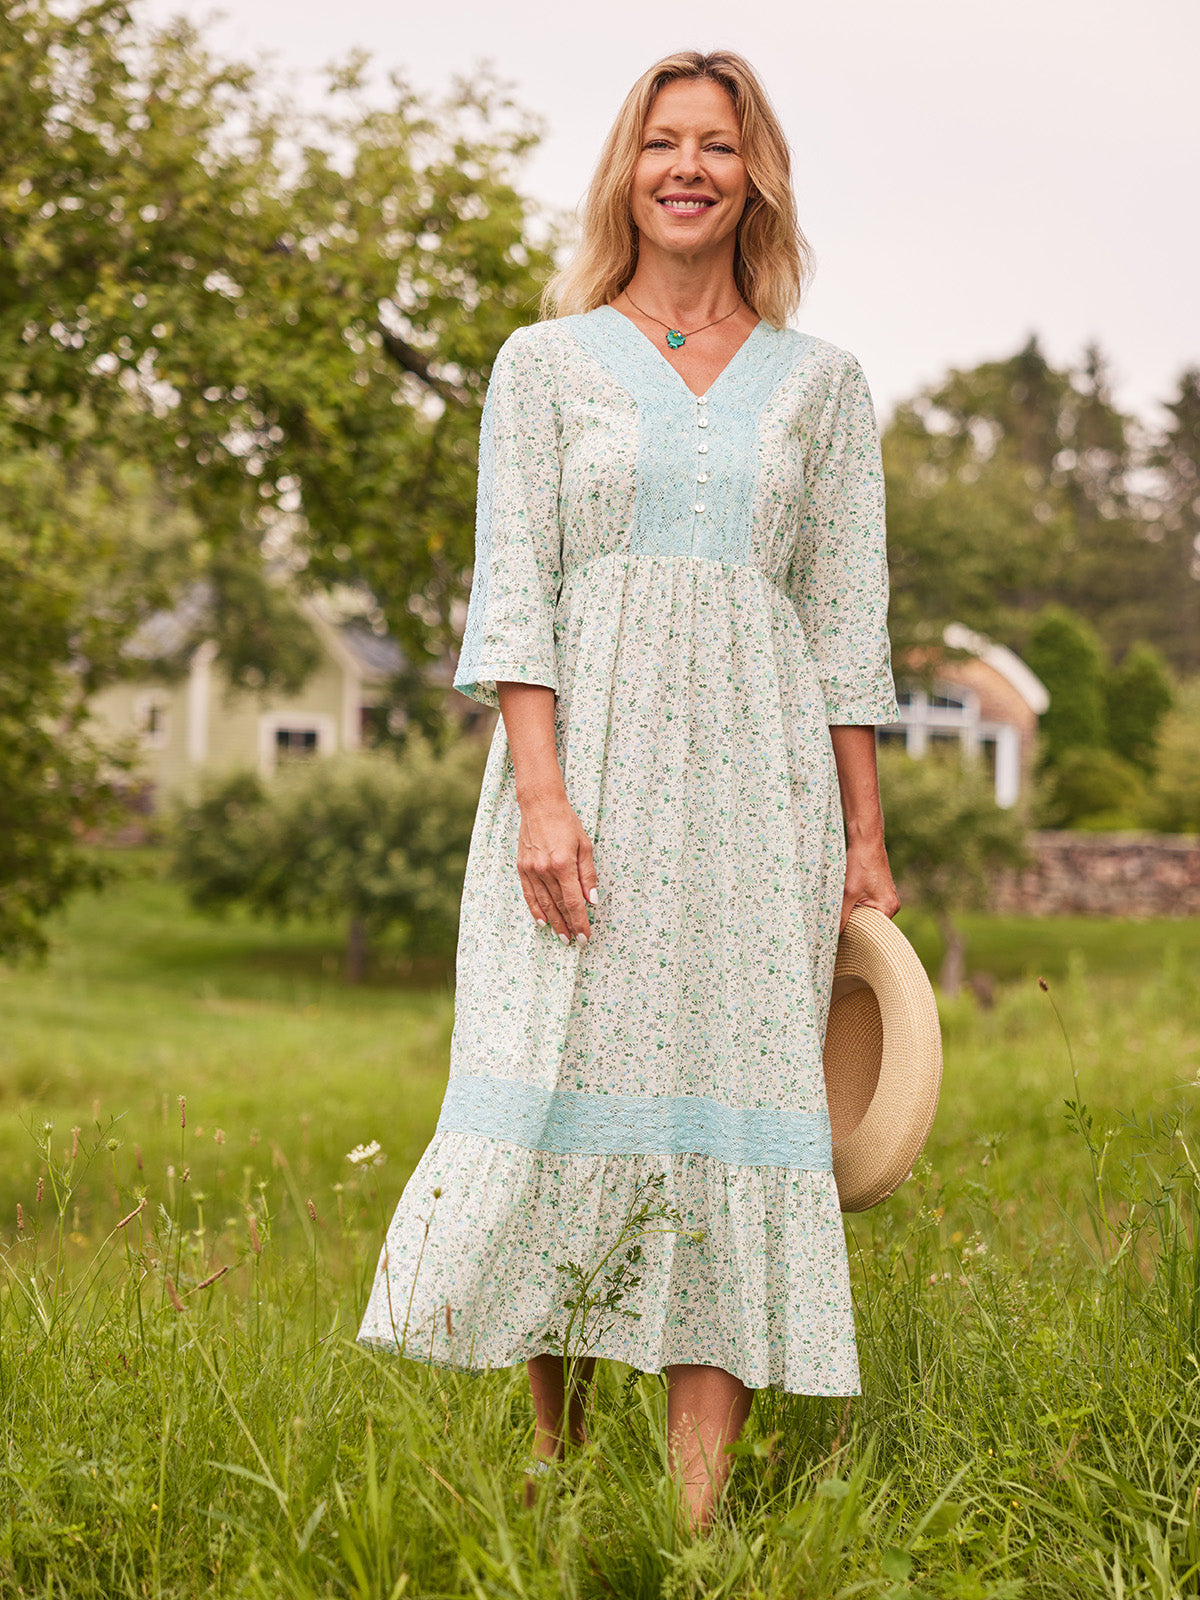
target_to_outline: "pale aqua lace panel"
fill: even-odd
[[[813,343],[809,338],[797,339],[760,322],[704,396],[695,397],[666,359],[623,314],[608,306],[570,321],[575,338],[629,393],[637,408],[639,434],[637,480],[631,548],[634,553],[707,559],[740,566],[749,563],[757,476],[759,420],[765,405]]]
[[[460,1076],[449,1080],[437,1131],[471,1134],[539,1151],[584,1156],[654,1155],[666,1157],[685,1154],[707,1156],[734,1166],[830,1171],[832,1167],[831,1133],[826,1112],[803,1113],[779,1108],[730,1107],[700,1096],[636,1096],[555,1090],[484,1076]]]

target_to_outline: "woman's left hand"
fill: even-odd
[[[839,929],[843,931],[854,907],[860,904],[871,906],[889,917],[894,917],[901,904],[892,876],[884,843],[881,837],[877,842],[849,842],[847,848],[845,882]]]

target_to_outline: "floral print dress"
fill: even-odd
[[[874,408],[858,361],[829,342],[760,322],[705,394],[696,396],[653,343],[613,307],[520,329],[498,353],[482,419],[475,578],[455,686],[491,706],[500,680],[540,683],[556,690],[556,739],[568,797],[593,842],[600,892],[588,945],[566,944],[530,918],[516,871],[519,813],[505,728],[496,723],[464,883],[449,1082],[435,1135],[405,1189],[387,1235],[358,1339],[451,1367],[487,1369],[570,1347],[654,1373],[670,1363],[714,1364],[751,1386],[833,1396],[859,1392],[845,1240],[833,1175],[822,1057],[844,873],[844,837],[829,725],[886,723],[897,716],[887,637],[883,482]]]

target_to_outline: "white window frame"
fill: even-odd
[[[932,734],[955,736],[960,741],[965,759],[978,760],[984,740],[994,740],[996,748],[994,791],[997,804],[1004,808],[1011,808],[1019,799],[1021,776],[1020,730],[1010,724],[981,721],[979,699],[975,692],[963,685],[934,682],[933,692],[960,696],[965,704],[960,708],[931,706],[929,691],[922,687],[902,685],[903,691],[909,695],[909,703],[900,707],[900,721],[888,725],[888,731],[904,730],[906,753],[916,758],[924,756],[930,747]]]
[[[259,769],[262,776],[269,777],[276,771],[277,761],[276,734],[282,730],[317,733],[316,754],[321,755],[333,754],[338,748],[336,720],[328,714],[298,711],[262,713],[259,718],[258,730]]]

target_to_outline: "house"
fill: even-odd
[[[957,623],[947,626],[942,639],[953,655],[937,654],[931,678],[926,670],[921,681],[897,679],[900,720],[877,731],[878,744],[902,746],[914,758],[939,747],[958,749],[967,759],[982,759],[993,780],[997,804],[1009,808],[1017,802],[1032,777],[1039,717],[1049,706],[1049,693],[1031,670],[1012,651]]]
[[[214,640],[203,641],[192,651],[186,675],[176,682],[148,676],[111,685],[96,696],[91,707],[97,720],[119,736],[133,736],[140,747],[139,774],[149,783],[151,805],[177,795],[192,796],[203,773],[249,768],[269,777],[282,758],[356,750],[372,740],[373,724],[386,700],[388,686],[404,662],[396,643],[358,620],[344,622],[324,600],[305,598],[296,603],[314,631],[319,647],[319,663],[302,688],[293,695],[230,689]],[[184,637],[194,619],[179,612],[153,617],[138,642],[135,652],[151,657],[171,654],[177,638]]]

